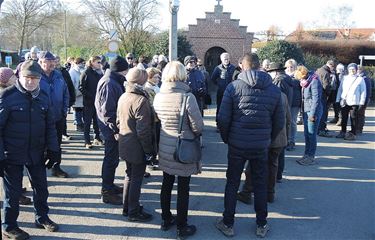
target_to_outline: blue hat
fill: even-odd
[[[47,51],[44,51],[40,53],[39,58],[42,59],[49,60],[53,60],[57,59],[55,57],[51,52]]]

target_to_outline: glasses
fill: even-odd
[[[196,64],[196,62],[195,61],[191,61],[188,63],[192,64]]]
[[[133,58],[131,57],[129,57],[126,59],[133,60]]]
[[[97,64],[101,64],[101,62],[96,62]]]

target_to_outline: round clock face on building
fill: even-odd
[[[119,48],[119,43],[116,41],[112,40],[108,42],[108,50],[111,52],[117,52]]]

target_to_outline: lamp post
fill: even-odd
[[[169,61],[177,60],[177,13],[179,9],[179,4],[180,4],[179,0],[169,0],[169,8],[171,15],[171,24],[169,32]]]

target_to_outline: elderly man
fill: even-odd
[[[269,74],[259,70],[260,65],[258,56],[253,53],[244,55],[242,62],[244,72],[239,75],[238,79],[229,84],[224,93],[223,99],[218,116],[218,125],[223,142],[228,144],[228,166],[226,174],[227,180],[225,190],[223,218],[219,218],[216,223],[216,227],[225,235],[229,237],[234,236],[234,232],[233,228],[236,205],[237,192],[240,184],[241,176],[245,163],[249,161],[255,198],[254,207],[256,214],[256,236],[265,237],[269,229],[267,222],[267,180],[268,176],[267,169],[268,149],[272,140],[276,137],[283,128],[285,124],[285,115],[282,102],[280,89],[276,86],[272,84],[272,80]]]
[[[68,88],[63,77],[61,73],[55,69],[56,64],[54,55],[48,51],[41,53],[39,59],[39,63],[43,71],[41,79],[41,88],[46,90],[48,93],[51,101],[55,119],[55,126],[57,133],[57,137],[59,146],[60,160],[61,160],[61,149],[62,137],[69,106],[69,93]],[[68,174],[60,168],[61,161],[52,168],[52,175],[57,177],[64,178],[68,177]]]
[[[220,57],[221,61],[221,64],[215,67],[211,77],[211,81],[212,81],[218,86],[216,100],[217,107],[216,116],[216,122],[219,122],[218,121],[217,117],[225,90],[227,86],[232,80],[234,71],[235,71],[235,66],[230,63],[230,57],[229,53],[223,52]]]
[[[48,232],[58,231],[58,225],[49,219],[48,214],[49,209],[47,204],[48,194],[44,152],[47,149],[48,168],[59,162],[60,155],[60,151],[57,140],[55,124],[53,114],[53,108],[50,104],[49,93],[39,87],[42,71],[38,63],[32,60],[28,60],[21,65],[20,75],[20,79],[16,81],[15,85],[8,88],[0,94],[0,174],[3,178],[3,184],[5,192],[5,197],[3,207],[4,212],[3,231],[3,236],[8,239],[28,239],[30,235],[18,227],[17,220],[19,213],[19,199],[22,193],[22,187],[23,169],[26,167],[30,181],[32,182],[34,194],[33,195],[35,215],[35,225],[39,228],[45,228]]]

